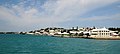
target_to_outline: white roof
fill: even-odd
[[[112,33],[117,32],[119,31],[110,31]]]
[[[59,34],[70,34],[66,32],[60,33],[62,32],[56,32]]]
[[[70,31],[70,33],[77,33],[77,31]]]
[[[109,30],[104,27],[105,28],[95,29],[91,30],[94,31],[102,31],[100,30],[104,31],[102,30],[109,31]]]
[[[70,33],[80,33],[84,31],[82,31],[70,31]]]
[[[83,32],[84,34],[88,33],[92,33],[90,31],[87,31]]]

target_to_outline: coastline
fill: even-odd
[[[88,39],[101,40],[120,40],[120,37],[119,36],[115,37],[93,37],[87,36],[89,37],[85,36],[67,36],[55,35],[49,35],[45,34],[48,36],[53,37],[66,38],[79,38]],[[43,36],[45,35],[43,34],[41,35],[37,34],[33,34],[31,35]],[[20,34],[23,35],[28,35],[26,34]],[[32,34],[27,34],[30,35]]]
[[[78,38],[89,39],[102,40],[120,40],[120,37],[92,37],[80,36],[64,36],[56,35],[52,35],[52,37],[56,37],[67,38]]]
[[[79,38],[90,39],[105,40],[120,40],[120,33],[119,29],[115,30],[116,31],[110,30],[108,29],[104,27],[105,28],[94,28],[96,27],[90,28],[78,28],[78,26],[75,30],[75,28],[70,29],[60,28],[55,27],[51,28],[52,27],[48,28],[36,30],[25,32],[0,32],[0,34],[20,34],[24,35],[27,34],[41,36],[45,36],[43,35],[48,36],[54,37],[69,38]]]
[[[100,40],[120,40],[120,37],[110,37],[106,38],[95,38],[93,39]]]

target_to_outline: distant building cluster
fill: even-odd
[[[85,28],[81,28],[75,27],[77,28],[72,27],[71,29],[67,29],[54,27],[53,28],[49,27],[51,28],[39,29],[41,30],[30,31],[25,34],[29,34],[42,35],[46,35],[55,36],[68,37],[86,37],[97,38],[101,38],[114,37],[119,37],[120,36],[120,32],[118,31],[113,31],[108,29],[104,27],[105,28],[98,28],[94,27],[88,28],[90,27]]]

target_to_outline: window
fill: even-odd
[[[103,33],[100,34],[103,35]]]
[[[98,34],[101,35],[101,33]]]
[[[92,35],[98,35],[96,33],[92,33]]]
[[[96,32],[98,31],[94,31],[92,32]]]
[[[106,32],[105,30],[104,32]]]

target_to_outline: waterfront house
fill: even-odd
[[[114,34],[117,35],[112,31],[111,31],[104,27],[105,28],[95,29],[91,30],[91,36],[89,37],[98,38],[105,38],[112,37],[115,36],[110,34]]]
[[[105,28],[101,28],[99,29],[95,29],[91,30],[91,36],[89,37],[100,37],[98,38],[103,37],[110,37],[110,30],[109,30]]]

